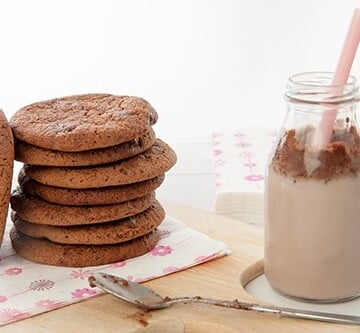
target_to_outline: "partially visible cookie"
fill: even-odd
[[[127,185],[113,186],[100,188],[86,189],[69,189],[52,186],[44,185],[36,181],[31,179],[24,174],[23,170],[21,170],[18,177],[19,184],[24,192],[28,194],[37,196],[49,202],[64,205],[77,205],[81,206],[86,205],[102,205],[113,204],[128,201],[148,194],[158,188],[164,180],[165,176],[163,175],[147,180],[140,182]]]
[[[17,141],[15,145],[15,159],[22,162],[35,165],[54,166],[86,166],[104,164],[125,159],[143,152],[150,148],[152,146],[156,139],[154,131],[150,128],[148,132],[138,138],[122,143],[118,145],[104,148],[94,149],[81,152],[65,152],[46,149],[32,145],[22,141]]]
[[[13,136],[10,127],[6,118],[5,114],[0,109],[0,246],[1,244],[5,228],[7,215],[9,204],[12,179],[13,168],[14,154],[14,147]]]
[[[153,192],[142,197],[121,203],[109,205],[83,206],[67,206],[47,202],[37,197],[26,194],[19,188],[11,194],[11,207],[23,220],[34,223],[64,226],[101,223],[129,217],[145,210],[152,204],[155,199],[155,193]]]
[[[93,266],[111,263],[121,261],[142,255],[148,252],[156,245],[160,238],[160,234],[157,229],[141,237],[122,243],[107,245],[72,245],[56,243],[45,239],[34,238],[27,236],[13,228],[10,232],[10,237],[13,248],[17,254],[24,258],[38,263],[59,266],[76,267]]]
[[[16,139],[46,149],[74,152],[107,147],[112,146],[138,138],[148,131],[151,126],[156,123],[158,115],[151,105],[145,99],[129,96],[118,96],[107,94],[85,94],[71,96],[38,102],[24,107],[17,111],[11,119],[10,124]]]
[[[123,242],[142,236],[148,233],[159,226],[165,217],[165,212],[158,201],[155,201],[148,209],[143,212],[127,218],[109,222],[91,225],[73,226],[55,226],[36,224],[27,222],[22,219],[13,211],[11,217],[16,229],[29,237],[40,238],[45,238],[51,241],[63,244],[85,244],[98,245],[111,244]]]
[[[164,141],[157,139],[152,147],[143,153],[137,155],[128,159],[107,165],[91,167],[79,167],[75,168],[65,167],[53,167],[26,165],[24,167],[25,174],[29,177],[43,184],[67,188],[94,188],[127,184],[138,182],[150,179],[163,174],[173,166],[176,162],[176,154]]]

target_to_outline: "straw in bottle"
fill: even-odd
[[[332,82],[334,89],[334,93],[339,93],[338,89],[342,87],[347,82],[353,62],[358,46],[360,39],[360,9],[355,9],[352,18],[345,41],[343,47],[335,72]],[[330,140],[334,123],[336,119],[338,110],[336,107],[325,111],[321,120],[315,145],[320,149],[326,147]]]

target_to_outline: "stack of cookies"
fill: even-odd
[[[176,163],[176,156],[173,150],[164,142],[156,138],[152,127],[158,119],[157,113],[148,102],[140,98],[125,96],[116,96],[105,94],[88,94],[61,98],[32,104],[21,109],[12,117],[10,124],[15,137],[15,159],[25,163],[18,176],[19,186],[12,194],[11,200],[13,228],[9,234],[15,251],[24,258],[40,263],[74,267],[98,265],[119,261],[144,254],[152,249],[160,238],[157,228],[165,216],[164,210],[155,197],[155,189],[159,187],[164,179],[164,174]]]

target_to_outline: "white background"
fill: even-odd
[[[137,95],[148,99],[158,111],[160,118],[156,128],[159,137],[169,140],[182,137],[207,135],[217,128],[232,127],[279,126],[284,113],[283,93],[286,80],[289,75],[296,72],[315,70],[334,70],[354,7],[360,6],[360,1],[342,0],[232,0],[120,0],[26,1],[0,1],[0,104],[9,117],[21,106],[39,100],[77,93],[94,92],[105,92]],[[353,68],[353,74],[360,76],[359,54]]]

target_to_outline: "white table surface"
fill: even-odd
[[[187,138],[180,140],[175,140],[169,143],[178,156],[178,160],[175,166],[166,174],[166,178],[164,183],[157,191],[157,196],[160,201],[163,200],[181,203],[203,209],[212,212],[215,195],[215,182],[212,170],[212,149],[211,138],[210,137],[199,137]]]

